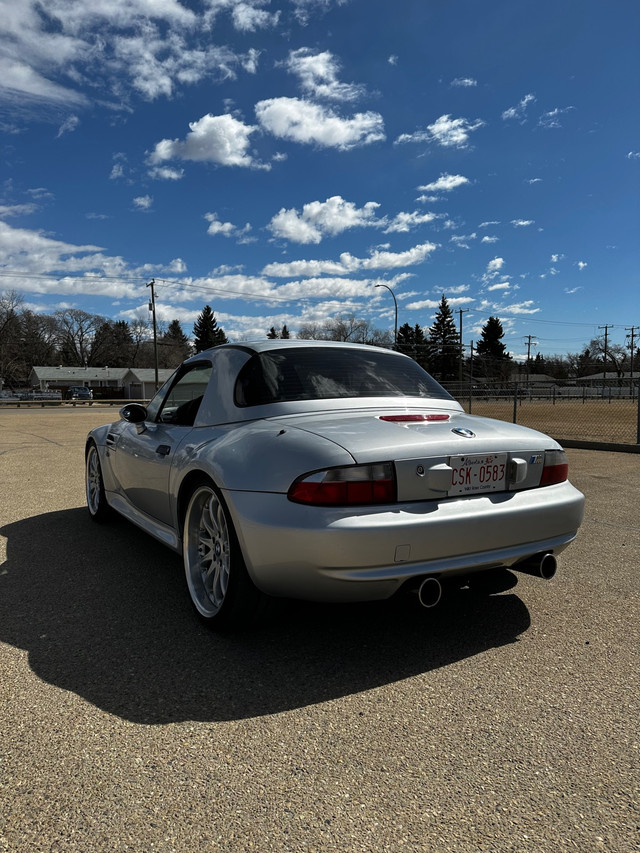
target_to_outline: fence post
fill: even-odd
[[[637,400],[637,430],[636,443],[640,445],[640,384],[638,387],[638,393],[636,398]]]
[[[514,385],[513,413],[513,424],[517,423],[517,414],[518,392],[518,385],[517,381]]]

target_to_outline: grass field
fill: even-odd
[[[550,399],[518,402],[516,418],[518,423],[544,432],[559,440],[564,439],[631,444],[637,444],[638,420],[638,402],[629,400],[593,400],[584,402],[580,399],[558,399],[554,404]],[[513,399],[497,400],[473,399],[471,412],[475,414],[513,422]],[[469,412],[469,401],[461,397],[460,402]]]

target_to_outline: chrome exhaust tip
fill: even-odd
[[[547,580],[553,579],[557,571],[557,560],[553,553],[547,552],[548,553],[539,554],[523,562],[510,567],[512,570],[527,574]]]
[[[440,581],[434,577],[426,577],[420,584],[418,588],[418,599],[421,606],[428,609],[435,607],[440,603],[443,590]]]

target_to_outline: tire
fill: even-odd
[[[113,513],[106,500],[103,477],[96,443],[90,442],[87,449],[85,471],[85,480],[87,507],[92,520],[98,523],[103,523],[111,519]]]
[[[183,530],[183,555],[186,581],[192,603],[200,619],[211,629],[221,631],[230,630],[250,625],[258,617],[268,598],[257,589],[249,577],[228,510],[220,493],[209,480],[202,480],[193,490],[186,511]]]

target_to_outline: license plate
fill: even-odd
[[[452,486],[448,491],[448,495],[456,495],[491,492],[506,489],[507,457],[506,453],[498,454],[481,454],[451,457],[449,464],[452,469]]]

